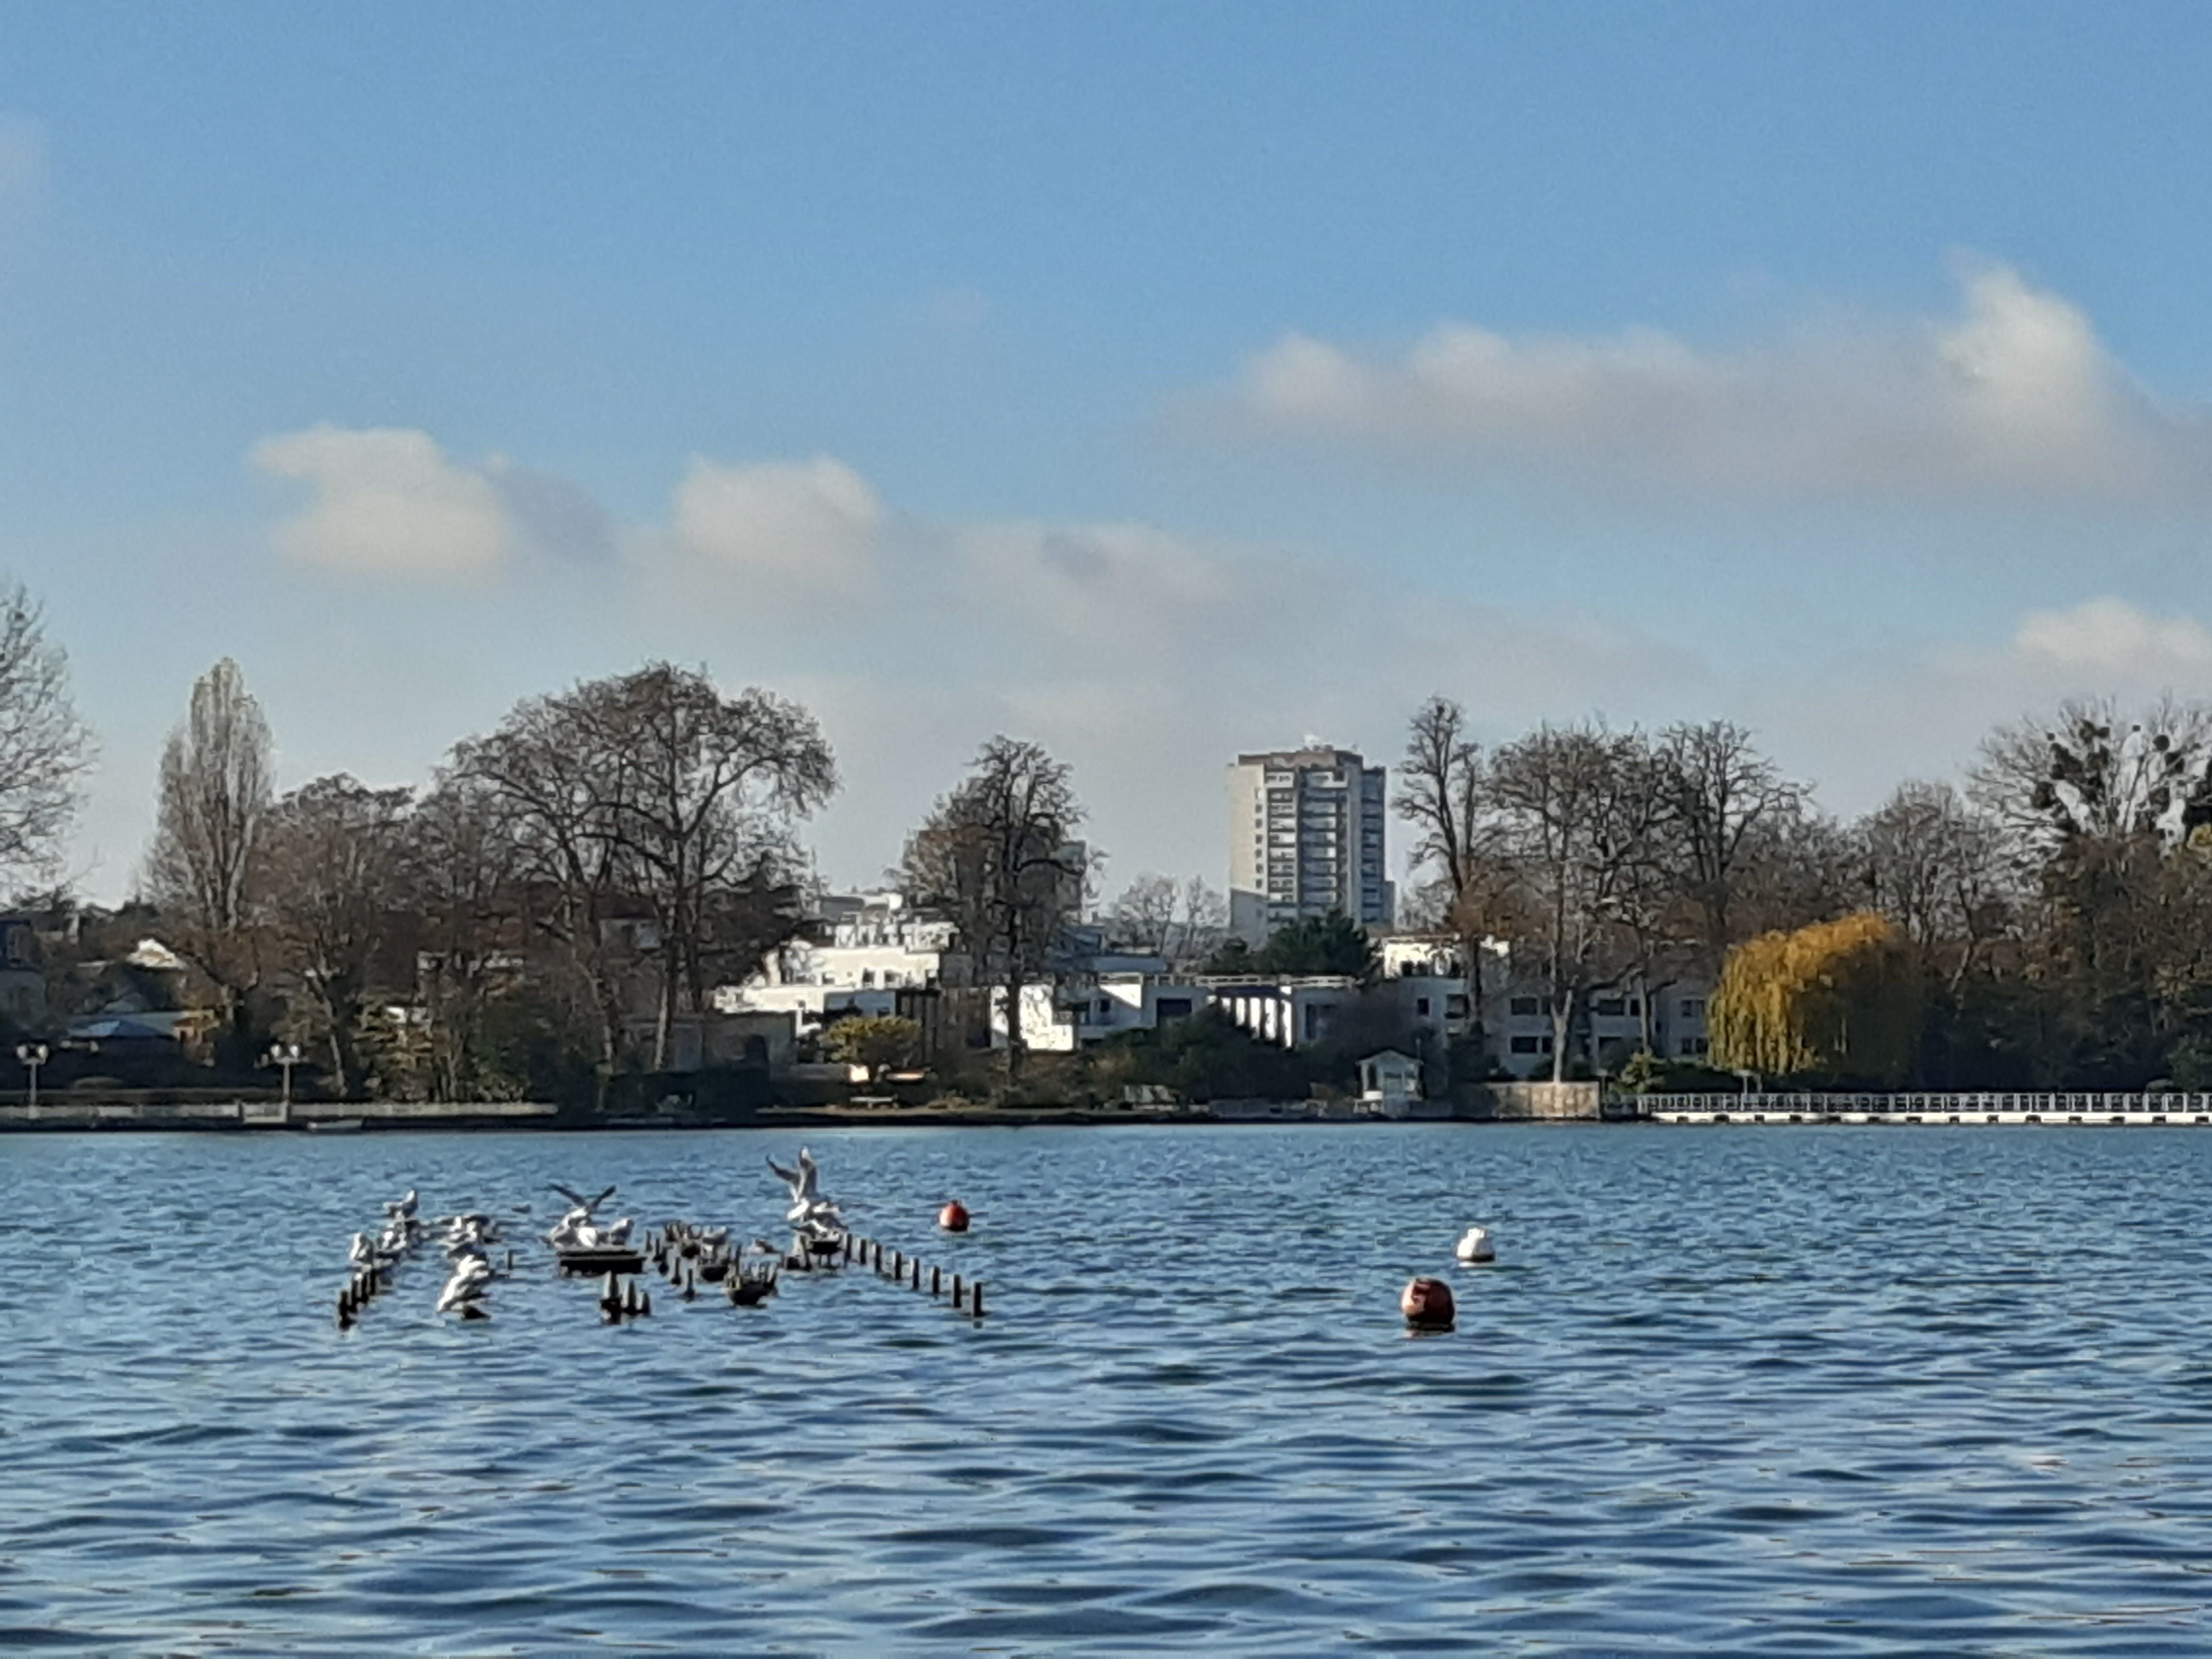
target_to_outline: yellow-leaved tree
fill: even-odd
[[[1881,1085],[1899,1084],[1912,1070],[1923,1018],[1923,986],[1918,961],[1907,939],[1885,916],[1864,911],[1836,921],[1755,938],[1730,952],[1709,1011],[1714,1064],[1771,1077],[1802,1076]]]

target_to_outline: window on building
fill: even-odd
[[[1626,1013],[1631,1017],[1641,1017],[1640,999],[1632,998],[1627,999]]]
[[[1684,1037],[1680,1041],[1679,1052],[1681,1056],[1704,1056],[1711,1051],[1709,1040],[1703,1037]]]
[[[1192,999],[1186,997],[1171,998],[1164,997],[1157,1000],[1155,1005],[1156,1021],[1161,1024],[1189,1018],[1193,1008]]]
[[[1428,997],[1423,996],[1416,999],[1416,1012],[1418,1017],[1425,1018],[1431,1015],[1431,1000]]]
[[[1686,998],[1680,1003],[1680,1012],[1684,1018],[1701,1018],[1705,1015],[1706,1001],[1702,998]]]
[[[1534,1016],[1541,1014],[1544,1011],[1541,999],[1534,996],[1517,996],[1510,999],[1510,1012],[1514,1016]]]
[[[1532,1036],[1516,1036],[1510,1038],[1510,1052],[1518,1054],[1534,1054],[1540,1052],[1538,1037]]]
[[[1458,1019],[1468,1018],[1470,1009],[1469,997],[1463,994],[1451,994],[1447,996],[1445,1011],[1447,1018]]]
[[[1626,1010],[1625,999],[1619,997],[1595,999],[1593,1003],[1593,1012],[1599,1017],[1620,1018],[1625,1016]]]

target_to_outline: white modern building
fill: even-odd
[[[829,1013],[889,1014],[896,1011],[897,991],[938,985],[955,937],[950,921],[916,913],[896,891],[825,896],[820,902],[818,917],[805,936],[790,940],[772,952],[743,984],[718,987],[713,1000],[719,1012],[786,1012],[796,1017],[801,1032],[818,1030]]]
[[[1395,890],[1385,877],[1386,768],[1366,765],[1359,753],[1311,743],[1301,750],[1243,754],[1229,767],[1231,932],[1256,946],[1282,926],[1336,911],[1367,927],[1386,927],[1391,921]]]
[[[1141,972],[1104,972],[1060,988],[1053,1004],[1053,1016],[1069,1033],[1045,1039],[1035,1010],[1025,1006],[1024,1029],[1034,1047],[1063,1048],[1097,1042],[1129,1031],[1161,1030],[1211,1010],[1263,1042],[1288,1048],[1328,1042],[1345,1032],[1346,1020],[1379,1021],[1427,1052],[1437,1053],[1470,1028],[1470,1007],[1462,979],[1407,975],[1366,987],[1351,977],[1329,975],[1220,976]],[[1003,1030],[1003,1013],[994,1006],[994,1026]]]
[[[1662,1059],[1701,1063],[1711,1048],[1707,1022],[1711,988],[1702,979],[1643,988],[1632,981],[1593,990],[1578,1011],[1578,1023],[1586,1035],[1588,1054],[1604,1069],[1615,1074],[1644,1044],[1648,1025],[1652,1051]],[[1548,1004],[1540,985],[1526,981],[1504,983],[1490,1000],[1491,1049],[1503,1067],[1516,1077],[1548,1077],[1553,1062],[1555,1034]]]
[[[1632,976],[1593,988],[1577,1002],[1569,1053],[1615,1075],[1648,1041],[1657,1058],[1702,1063],[1711,1049],[1707,1019],[1712,985],[1707,977],[1692,975],[1647,985]],[[1484,1025],[1492,1057],[1503,1070],[1518,1079],[1543,1079],[1551,1073],[1556,1039],[1548,1002],[1540,976],[1516,966],[1510,945],[1495,938],[1480,940]],[[1386,936],[1378,942],[1383,986],[1396,991],[1413,1029],[1425,1030],[1432,1012],[1443,1012],[1442,1036],[1456,1037],[1470,1029],[1471,997],[1464,967],[1466,945],[1449,934],[1407,933]]]

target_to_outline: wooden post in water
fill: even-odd
[[[963,1276],[956,1272],[951,1277],[951,1285],[952,1304],[956,1310],[961,1307],[963,1301]]]
[[[930,1282],[930,1294],[934,1297],[941,1293],[941,1269],[936,1266],[931,1267]]]
[[[973,1316],[981,1318],[984,1314],[983,1285],[979,1280],[969,1286],[969,1312]]]

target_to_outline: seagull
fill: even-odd
[[[577,1192],[559,1183],[551,1183],[550,1188],[569,1200],[572,1205],[582,1210],[587,1217],[601,1204],[612,1196],[617,1189],[615,1185],[610,1185],[593,1197],[587,1199]]]
[[[769,1169],[787,1184],[793,1201],[786,1218],[795,1229],[818,1237],[845,1231],[845,1224],[836,1206],[820,1194],[818,1167],[808,1149],[801,1147],[796,1170],[787,1170],[768,1159]]]
[[[787,1170],[775,1164],[772,1158],[767,1160],[768,1166],[774,1174],[787,1183],[794,1206],[803,1205],[815,1200],[818,1196],[818,1168],[809,1150],[803,1146],[799,1155],[797,1170]]]
[[[441,1314],[474,1302],[479,1297],[494,1274],[489,1261],[479,1256],[468,1256],[461,1259],[441,1294],[435,1310]]]

